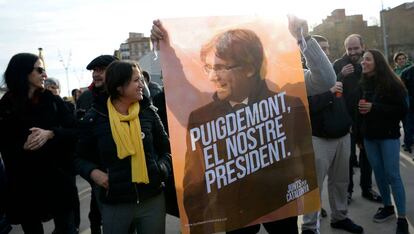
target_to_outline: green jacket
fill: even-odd
[[[395,66],[394,71],[398,76],[402,76],[401,75],[405,69],[406,69],[412,65],[413,64],[409,61],[408,60],[404,66],[400,68],[401,67],[396,67]]]

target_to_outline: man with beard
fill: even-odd
[[[358,34],[350,34],[345,40],[344,44],[346,52],[342,58],[336,60],[333,64],[334,69],[337,76],[337,80],[343,83],[343,93],[350,116],[354,117],[355,106],[356,101],[355,98],[357,97],[356,92],[358,89],[358,84],[361,78],[362,68],[360,63],[364,50],[363,38]],[[361,173],[360,184],[362,191],[362,196],[367,199],[376,202],[381,202],[382,198],[379,194],[372,190],[372,169],[367,159],[365,151],[362,145],[360,147],[360,169]],[[348,203],[351,203],[353,188],[353,170],[352,166],[356,164],[356,150],[355,135],[351,132],[351,153],[349,169],[350,173],[350,182],[348,188]],[[353,123],[353,129],[355,126]]]
[[[83,112],[82,114],[78,113],[77,117],[81,118],[87,110],[88,110],[92,107],[94,103],[106,102],[108,96],[107,95],[104,88],[105,80],[105,72],[108,65],[114,61],[119,59],[115,57],[110,55],[100,55],[94,59],[87,65],[86,69],[92,71],[92,75],[93,81],[86,91],[81,94],[78,100],[79,105],[77,110]],[[98,208],[96,198],[94,193],[92,191],[91,196],[90,211],[88,216],[90,221],[91,234],[101,234],[101,214]],[[76,169],[81,170],[79,167]]]

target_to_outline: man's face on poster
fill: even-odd
[[[242,65],[238,64],[231,60],[226,61],[220,58],[215,55],[214,51],[207,54],[205,61],[204,70],[208,76],[209,80],[215,85],[217,95],[220,100],[228,101],[241,102],[248,97],[249,91],[252,87],[250,87],[250,79],[253,79],[248,75],[248,71]]]

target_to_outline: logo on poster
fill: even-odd
[[[288,202],[300,197],[306,193],[309,192],[309,186],[307,182],[307,180],[300,179],[288,185],[288,190],[286,196],[286,198],[287,202]]]

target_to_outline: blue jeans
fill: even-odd
[[[369,140],[365,138],[364,143],[368,159],[374,171],[375,176],[378,188],[383,199],[384,206],[388,206],[392,205],[390,191],[390,185],[392,192],[394,198],[399,216],[405,216],[406,212],[406,204],[405,191],[400,174],[400,168],[399,164],[400,158],[400,143],[398,139]]]

